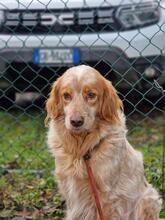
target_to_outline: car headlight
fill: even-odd
[[[0,10],[0,26],[4,23],[5,19],[4,11]]]
[[[154,2],[146,2],[148,3],[143,3],[128,5],[123,5],[119,7],[116,14],[116,18],[124,28],[140,27],[155,23],[159,20],[160,14],[158,3]]]

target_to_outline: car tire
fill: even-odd
[[[11,106],[12,108],[15,102],[15,95],[16,95],[14,90],[13,89],[11,90],[8,91],[8,90],[3,91],[5,90],[0,90],[0,110],[7,110],[11,109]]]
[[[151,109],[152,108],[157,110],[161,110],[165,109],[165,96],[161,95],[159,96],[151,97],[147,97],[147,98],[144,102],[147,107]]]

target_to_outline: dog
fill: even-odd
[[[134,149],[128,141],[126,135],[127,131],[125,123],[125,117],[123,111],[123,104],[111,82],[105,79],[98,71],[91,67],[86,65],[79,65],[68,69],[63,75],[54,82],[50,95],[46,103],[47,114],[46,121],[49,125],[47,139],[48,145],[55,158],[55,175],[57,179],[60,191],[66,202],[67,209],[65,219],[68,220],[99,220],[99,216],[95,204],[94,198],[90,188],[88,176],[83,157],[89,151],[91,155],[90,163],[94,175],[101,205],[103,210],[105,220],[158,220],[161,207],[161,200],[159,195],[155,189],[145,180],[142,154]]]

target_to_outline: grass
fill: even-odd
[[[64,203],[57,190],[57,184],[53,176],[52,171],[54,168],[54,161],[46,146],[45,140],[46,134],[46,130],[44,127],[44,115],[36,112],[23,114],[22,112],[12,113],[0,112],[1,131],[0,136],[1,141],[0,144],[0,219],[10,219],[14,216],[22,216],[28,219],[57,219],[64,214]],[[147,179],[163,194],[163,179],[162,175],[163,153],[163,115],[153,116],[155,117],[137,120],[132,119],[128,121],[128,126],[130,130],[128,137],[132,145],[143,152],[145,164],[145,171]],[[162,210],[161,217],[165,217],[165,214]]]

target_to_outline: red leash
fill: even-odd
[[[90,162],[91,156],[89,152],[85,154],[84,157],[84,161],[86,165],[87,173],[88,173],[89,181],[91,188],[95,201],[96,207],[98,211],[100,219],[101,220],[105,220],[102,209],[99,198],[96,186],[96,182],[94,177],[93,174],[90,164]]]

